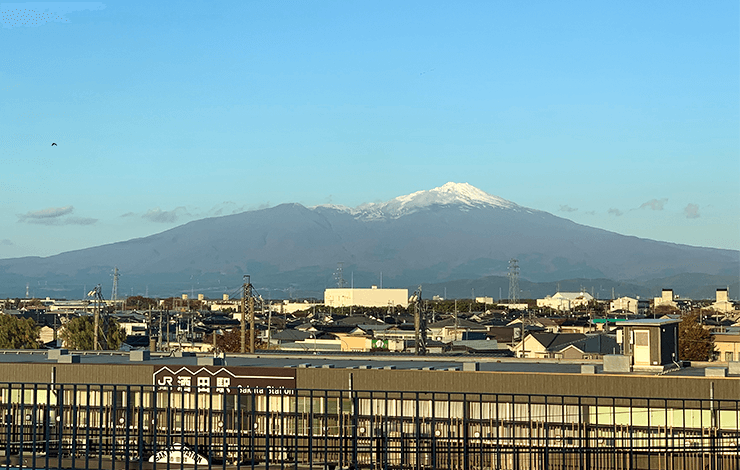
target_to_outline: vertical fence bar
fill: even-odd
[[[271,423],[270,395],[266,389],[266,394],[264,395],[265,401],[264,419],[265,423],[264,436],[264,456],[265,466],[266,470],[269,470],[270,462],[271,458],[270,447]]]
[[[243,401],[243,395],[240,393],[238,393],[235,400],[236,402],[235,406],[236,410],[236,420],[237,442],[236,441],[237,449],[237,470],[240,470],[242,463],[244,459],[244,455],[242,443],[242,439],[244,431],[243,408],[242,399]]]
[[[250,428],[250,461],[251,469],[254,470],[255,466],[256,453],[255,452],[255,441],[258,425],[256,417],[256,394],[254,393],[249,394],[250,400],[250,413],[251,417]]]
[[[144,433],[145,424],[144,415],[144,398],[145,396],[144,385],[139,386],[139,396],[138,417],[137,436],[138,470],[143,470],[143,461],[145,456]]]
[[[21,382],[20,387],[20,406],[18,419],[20,422],[18,428],[19,428],[18,447],[19,461],[19,465],[22,465],[23,461],[24,448],[25,422],[25,384]]]
[[[58,399],[57,414],[56,418],[57,422],[57,454],[58,468],[62,468],[62,461],[63,449],[62,445],[63,441],[63,428],[65,423],[64,416],[64,398],[65,392],[63,384],[59,389],[58,394]]]
[[[212,470],[212,461],[214,456],[213,447],[214,447],[213,440],[213,399],[214,391],[213,384],[211,384],[209,379],[209,381],[207,389],[209,393],[208,394],[209,405],[208,410],[208,453],[208,469]],[[200,403],[196,400],[196,407],[200,408],[199,407]]]
[[[11,427],[12,423],[11,424],[12,416],[11,412],[12,394],[12,384],[8,384],[8,386],[6,390],[7,394],[7,400],[5,412],[5,416],[3,418],[3,422],[6,429],[6,435],[5,450],[4,454],[5,458],[6,469],[10,469],[11,441],[12,431]]]
[[[36,468],[38,448],[37,450],[37,440],[38,424],[37,420],[38,416],[38,384],[33,384],[33,398],[32,419],[32,423],[31,423],[33,431],[32,432],[32,468]]]
[[[125,427],[124,433],[125,437],[124,447],[125,451],[125,455],[124,460],[126,470],[130,461],[131,455],[130,441],[132,414],[131,404],[132,400],[131,391],[131,385],[127,385],[125,389],[125,409],[123,411],[124,415],[121,419],[123,420],[121,424]]]
[[[44,414],[44,420],[45,424],[44,428],[44,454],[45,468],[49,468],[50,449],[51,429],[51,398],[54,391],[52,384],[47,384],[46,388],[47,394],[47,400],[48,402]]]

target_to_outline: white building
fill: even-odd
[[[405,308],[409,305],[408,289],[378,289],[376,285],[369,289],[343,288],[338,288],[326,289],[324,296],[324,305],[331,307],[362,306],[365,307],[376,307],[401,306]]]
[[[674,294],[672,289],[662,289],[661,297],[655,297],[653,300],[653,307],[656,308],[660,306],[668,306],[674,308],[678,308],[678,304],[674,301]]]
[[[623,296],[610,302],[609,311],[613,312],[617,311],[630,312],[635,315],[645,313],[649,308],[649,301],[642,299]]]
[[[568,311],[580,306],[585,306],[595,298],[586,292],[558,292],[552,296],[548,296],[543,299],[537,299],[537,307],[542,308],[550,308],[561,311]]]
[[[727,313],[733,313],[736,311],[736,307],[734,303],[729,299],[729,293],[727,288],[720,288],[716,290],[716,301],[708,307],[718,312]]]

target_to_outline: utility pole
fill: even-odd
[[[250,353],[253,354],[255,353],[255,319],[254,298],[252,294],[252,287],[251,283],[247,286],[249,297],[249,303],[250,325]]]
[[[244,282],[242,288],[241,310],[240,329],[240,352],[245,354],[246,350],[246,334],[245,330],[246,324],[246,306],[247,290],[247,286],[249,282],[249,276],[245,274],[244,278]]]
[[[423,311],[423,307],[421,303],[422,289],[420,285],[418,289],[413,295],[412,298],[414,302],[415,337],[415,355],[425,355],[427,351],[426,341],[427,342],[426,330],[427,328],[425,315]]]
[[[88,296],[93,298],[94,304],[94,331],[93,346],[94,350],[98,350],[105,349],[106,346],[101,343],[100,338],[100,330],[101,310],[104,306],[104,300],[101,291],[101,286],[99,283],[93,290],[88,293]],[[103,319],[104,323],[103,327],[107,329],[107,317]],[[103,338],[103,342],[107,343],[106,333],[104,331]]]
[[[253,287],[250,281],[250,276],[245,274],[242,292],[242,303],[241,308],[242,312],[240,325],[241,329],[241,347],[240,351],[245,354],[246,350],[246,320],[247,304],[248,302],[249,313],[250,335],[249,348],[249,352],[253,354],[255,351],[255,323],[254,298],[252,293]]]

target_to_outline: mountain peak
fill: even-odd
[[[359,218],[371,219],[388,218],[397,218],[433,206],[459,206],[463,211],[473,208],[492,207],[510,209],[520,208],[515,203],[489,194],[467,183],[460,183],[448,182],[442,186],[428,190],[419,191],[380,203],[366,203],[351,209],[339,206],[322,206],[349,212]]]

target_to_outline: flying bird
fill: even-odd
[[[57,144],[56,143],[52,143],[51,146],[57,146]]]

